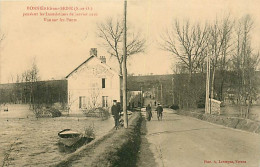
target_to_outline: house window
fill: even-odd
[[[102,107],[108,107],[108,96],[102,96]]]
[[[106,82],[105,78],[102,78],[102,88],[105,88],[105,80]]]
[[[86,108],[86,97],[84,96],[80,96],[79,99],[79,108],[81,109]]]

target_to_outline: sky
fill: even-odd
[[[89,57],[89,52],[90,48],[97,48],[98,52],[98,56],[106,56],[108,65],[117,70],[118,65],[115,59],[110,57],[105,48],[101,43],[96,34],[96,24],[105,21],[108,17],[117,18],[122,18],[123,14],[123,0],[65,0],[61,1],[55,0],[25,0],[21,1],[7,0],[2,0],[0,3],[0,34],[4,34],[5,38],[0,45],[0,82],[5,83],[15,81],[16,75],[19,75],[29,67],[34,58],[39,69],[41,80],[60,79],[64,77]],[[160,49],[158,45],[161,33],[168,27],[170,27],[174,19],[185,20],[189,20],[192,22],[211,22],[217,17],[229,15],[233,18],[239,18],[249,13],[254,20],[254,26],[252,40],[253,48],[260,49],[260,1],[256,0],[185,0],[181,1],[175,0],[144,0],[140,1],[136,0],[128,0],[127,13],[127,20],[129,25],[136,31],[140,32],[142,36],[146,38],[146,49],[144,53],[131,56],[128,60],[128,72],[138,75],[156,74],[168,74],[172,73],[172,66],[177,60],[173,55]],[[40,6],[55,8],[64,7],[83,8],[84,6],[85,11],[72,11],[68,10],[58,11],[64,13],[88,13],[88,16],[40,16],[40,12],[54,12],[49,10],[27,10],[31,7],[42,7]],[[43,18],[50,19],[65,19],[65,21],[48,22]],[[74,22],[68,22],[65,18],[78,19]],[[27,16],[36,12],[39,16]]]

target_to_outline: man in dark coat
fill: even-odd
[[[146,108],[146,118],[149,122],[151,120],[152,114],[152,110],[150,104],[148,104],[148,106]]]
[[[159,102],[158,105],[156,109],[157,113],[158,120],[161,119],[162,121],[162,116],[163,108],[160,104]]]
[[[120,113],[120,109],[117,104],[117,101],[115,100],[113,100],[113,106],[111,108],[111,112],[115,122],[115,128],[118,129],[119,123]]]

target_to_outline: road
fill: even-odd
[[[150,148],[153,154],[157,164],[157,166],[164,167],[229,167],[227,166],[236,167],[260,167],[260,135],[233,129],[199,120],[189,117],[182,116],[174,114],[172,110],[164,109],[163,121],[156,120],[155,112],[151,121],[146,123],[147,129],[146,138],[150,144]]]

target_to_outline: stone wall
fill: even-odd
[[[209,99],[209,100],[211,103],[211,114],[216,114],[220,115],[220,106],[221,102],[217,100],[213,99]]]

